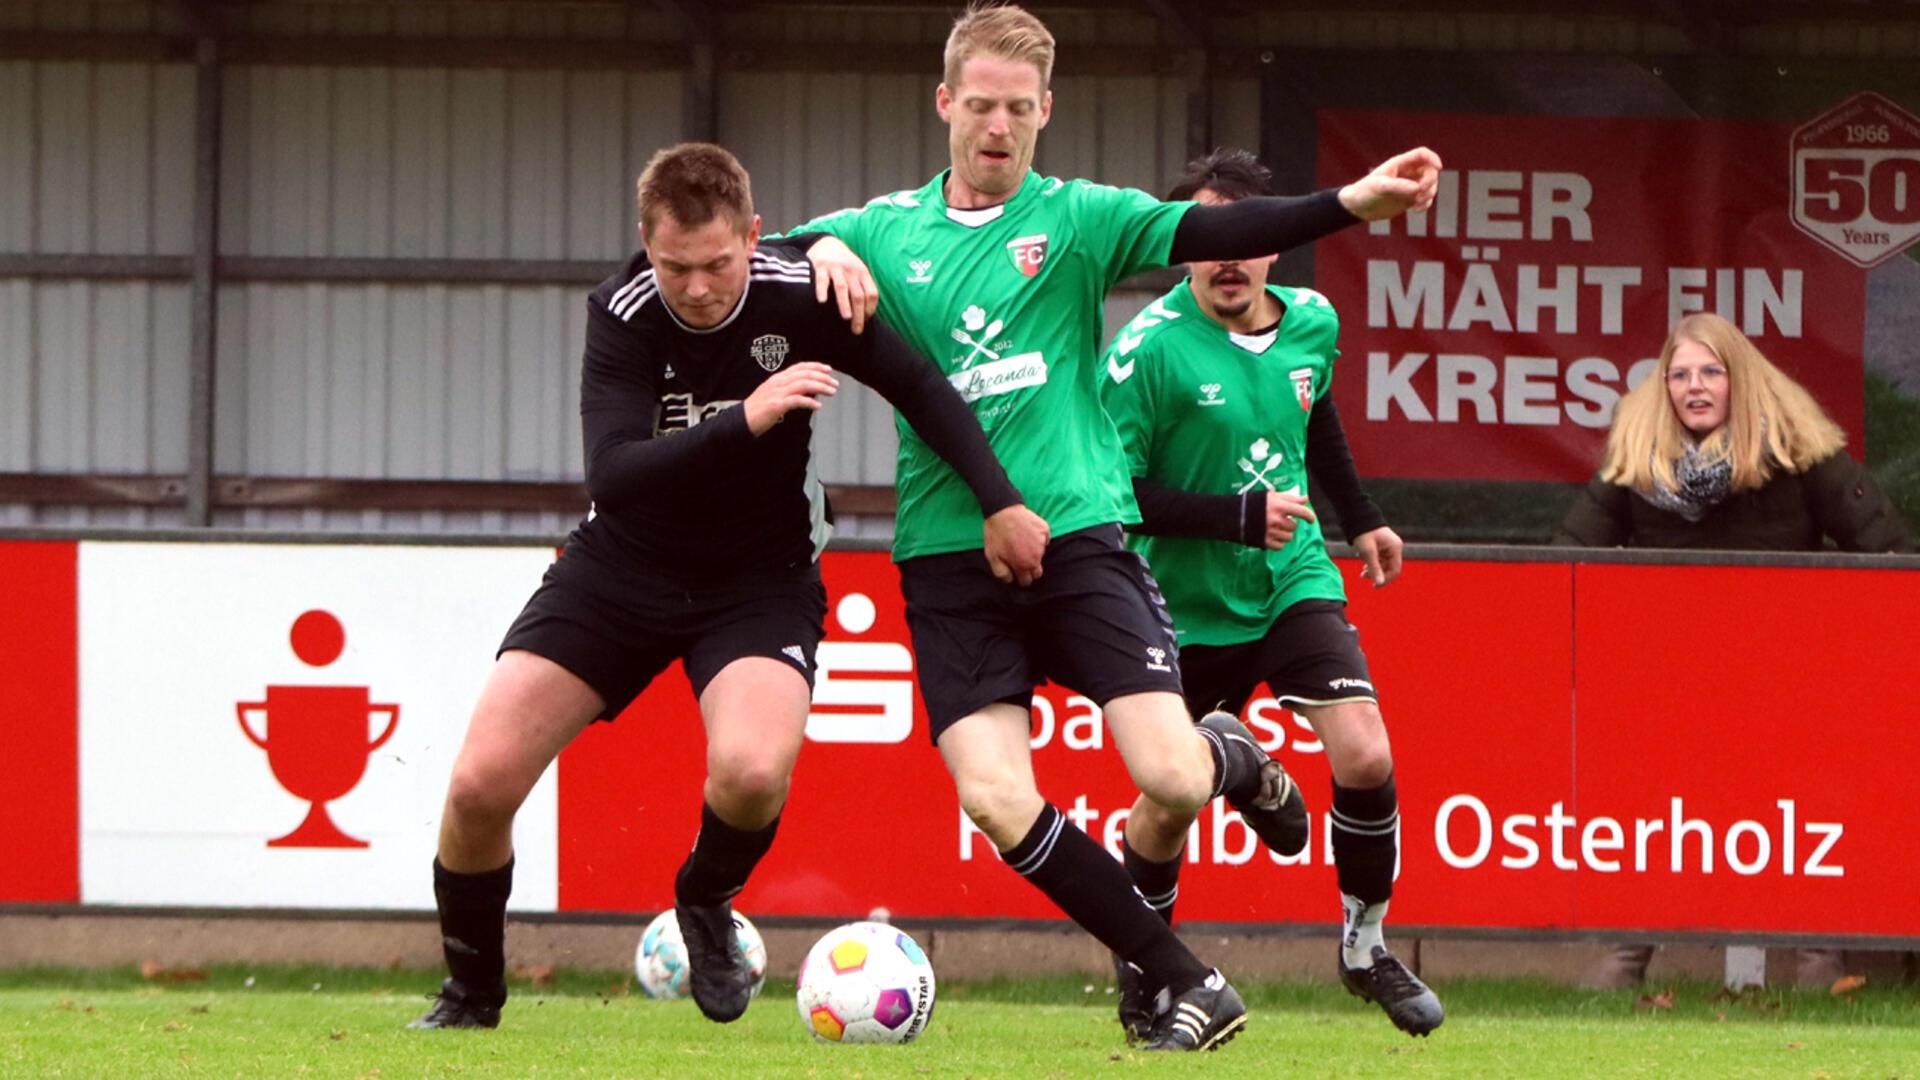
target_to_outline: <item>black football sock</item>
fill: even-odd
[[[1213,763],[1212,797],[1226,796],[1230,803],[1258,792],[1261,773],[1269,757],[1251,738],[1251,734],[1237,718],[1231,718],[1231,724],[1222,722],[1221,726],[1229,729],[1223,733],[1206,723],[1196,724],[1195,731],[1207,744]]]
[[[1023,840],[1001,855],[1006,863],[1046,894],[1054,904],[1116,954],[1177,994],[1204,981],[1209,971],[1138,894],[1124,869],[1099,845],[1075,826],[1052,804],[1046,804]]]
[[[1334,784],[1331,820],[1331,840],[1345,923],[1343,954],[1348,967],[1370,966],[1372,946],[1384,944],[1381,926],[1393,889],[1393,879],[1398,856],[1399,818],[1395,782],[1391,774],[1381,786],[1359,790]]]
[[[1148,905],[1160,915],[1165,922],[1172,926],[1174,908],[1178,895],[1178,880],[1182,862],[1178,853],[1171,861],[1161,862],[1150,860],[1136,851],[1122,835],[1122,863],[1129,877]]]
[[[513,858],[500,868],[477,873],[458,873],[447,869],[436,857],[433,864],[435,896],[443,938],[443,952],[451,975],[477,1003],[498,1005],[506,999],[504,951],[505,913],[512,886]]]
[[[743,830],[727,824],[707,805],[703,803],[700,829],[693,848],[678,872],[675,884],[675,902],[688,906],[709,907],[730,900],[741,891],[755,866],[771,847],[779,824],[778,817],[760,829]]]

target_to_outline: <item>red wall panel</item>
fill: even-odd
[[[77,662],[77,544],[73,542],[0,542],[0,659],[0,721],[13,767],[0,790],[0,851],[6,852],[6,871],[0,874],[0,902],[76,902],[79,896]]]

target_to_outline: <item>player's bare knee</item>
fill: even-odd
[[[1031,785],[1020,782],[1010,775],[994,777],[960,778],[956,785],[962,809],[973,823],[1003,848],[1017,842],[1038,814],[1043,800]]]
[[[1178,813],[1150,799],[1136,801],[1128,816],[1126,831],[1128,842],[1138,850],[1159,861],[1155,854],[1170,848],[1176,850],[1184,843],[1185,836],[1195,817],[1189,813]]]
[[[1326,743],[1328,762],[1335,781],[1343,787],[1361,789],[1377,787],[1387,781],[1394,769],[1391,748],[1383,727],[1377,727],[1370,731],[1362,731],[1349,738]]]
[[[1364,789],[1378,787],[1392,777],[1393,763],[1390,751],[1382,741],[1376,748],[1370,748],[1363,753],[1347,756],[1339,761],[1329,761],[1336,782],[1345,788]]]
[[[785,762],[768,755],[737,756],[714,764],[710,768],[712,779],[728,801],[741,806],[761,807],[770,805],[776,807],[783,803],[789,785],[790,771]]]
[[[526,794],[518,784],[509,781],[496,771],[463,762],[457,764],[449,784],[446,808],[448,817],[463,827],[470,829],[492,829],[510,825]]]
[[[1142,794],[1171,816],[1193,816],[1212,798],[1212,782],[1210,760],[1205,769],[1198,767],[1198,762],[1185,759],[1161,759],[1150,762],[1129,763],[1130,771]]]

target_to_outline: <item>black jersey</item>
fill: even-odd
[[[713,581],[801,567],[816,559],[830,532],[828,506],[811,457],[811,411],[795,410],[758,438],[748,428],[742,403],[760,384],[793,362],[819,361],[874,388],[966,479],[988,515],[1020,500],[970,410],[937,368],[876,319],[855,336],[832,303],[818,303],[803,245],[773,240],[752,251],[748,282],[736,307],[720,324],[703,330],[685,325],[661,297],[644,251],[590,295],[581,396],[587,482],[594,509],[569,540],[569,549],[648,575],[686,581]]]

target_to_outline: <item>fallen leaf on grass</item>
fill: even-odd
[[[516,977],[528,979],[535,988],[547,988],[555,982],[555,965],[547,963],[535,965],[515,964],[510,971]]]
[[[1786,1044],[1786,1049],[1798,1051],[1804,1048],[1804,1044],[1799,1041],[1791,1041]]]
[[[1831,985],[1829,989],[1830,994],[1837,997],[1849,994],[1866,985],[1868,980],[1865,976],[1857,975],[1848,975],[1835,980]]]
[[[1654,995],[1640,995],[1635,1002],[1636,1008],[1653,1008],[1671,1010],[1675,1005],[1675,994],[1671,988]]]
[[[174,983],[200,981],[204,981],[209,977],[204,970],[192,968],[169,968],[153,959],[141,962],[139,969],[143,978],[152,982]]]
[[[163,1026],[163,1030],[169,1032],[176,1032],[186,1030],[191,1030],[189,1026],[176,1021],[169,1021]]]
[[[330,1032],[329,1037],[331,1041],[342,1041],[348,1037],[348,1031],[341,1029],[335,1029]]]
[[[206,1014],[210,1012],[210,1004],[201,1004],[189,1008],[189,1012],[199,1014]]]

